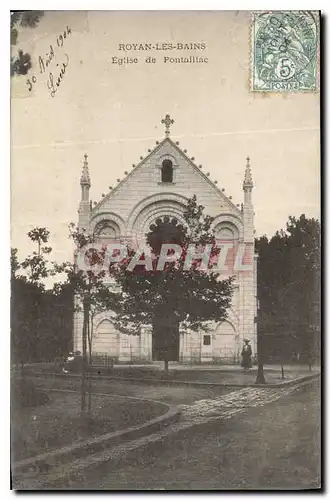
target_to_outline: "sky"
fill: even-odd
[[[91,182],[91,199],[97,202],[124,173],[164,137],[164,127],[160,122],[168,112],[174,120],[170,137],[196,159],[225,192],[235,204],[243,201],[242,185],[247,154],[251,157],[256,234],[272,236],[277,229],[284,228],[289,215],[319,218],[320,164],[319,93],[260,93],[250,91],[251,13],[246,11],[159,11],[155,12],[105,11],[47,11],[36,29],[25,28],[19,34],[17,47],[31,53],[33,66],[28,75],[11,78],[11,241],[22,259],[32,250],[26,233],[35,226],[46,227],[50,230],[54,259],[60,261],[72,258],[72,245],[68,237],[68,223],[77,222],[83,154],[88,153]],[[190,43],[205,44],[205,50],[185,51],[154,50],[163,44]],[[183,64],[164,62],[164,57],[208,57],[208,63]],[[149,51],[119,50],[120,44],[152,44],[154,49]],[[50,72],[55,83],[62,68],[62,77],[53,98],[50,87]],[[113,58],[139,58],[138,63],[116,65]],[[145,63],[145,57],[155,57],[156,63]]]

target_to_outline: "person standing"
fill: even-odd
[[[252,368],[252,351],[251,347],[249,343],[250,341],[246,339],[244,339],[244,345],[241,353],[242,357],[242,362],[241,366],[245,369],[243,370],[249,370],[247,369]]]

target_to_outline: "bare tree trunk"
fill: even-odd
[[[92,404],[92,386],[91,373],[89,373],[88,376],[88,411],[89,415],[91,414]]]
[[[91,341],[92,340],[88,339],[88,364],[91,365],[92,363],[92,348]]]
[[[263,341],[261,333],[258,327],[257,334],[257,341],[258,361],[258,370],[256,379],[255,383],[258,384],[266,384],[266,381],[264,375],[264,370],[263,349]]]
[[[93,334],[93,314],[90,310],[89,312],[88,335],[88,340],[89,358],[89,364],[92,364],[92,352]]]
[[[168,362],[169,364],[168,360],[164,360],[164,372],[167,376],[169,372],[169,367]]]
[[[264,368],[263,363],[262,361],[258,361],[258,368],[257,377],[255,383],[258,384],[266,384],[266,381],[264,375]]]
[[[90,318],[88,318],[88,337],[89,353],[88,368],[89,366],[88,375],[88,412],[90,416],[91,410],[91,370],[90,368],[92,360],[91,359],[91,348],[92,346],[91,337]]]
[[[82,346],[83,350],[82,357],[82,363],[81,384],[81,411],[85,413],[86,407],[86,378],[87,344],[87,336],[89,316],[88,301],[86,297],[84,297],[83,302],[84,317],[83,321],[82,340]]]
[[[281,364],[281,379],[283,380],[285,379],[284,372],[284,367],[282,361]]]

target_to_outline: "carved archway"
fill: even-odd
[[[91,220],[89,228],[92,235],[98,227],[100,228],[104,225],[108,225],[114,228],[117,233],[121,236],[125,234],[125,224],[122,218],[116,214],[112,212],[103,212],[98,214]]]
[[[236,239],[242,239],[244,235],[243,230],[243,223],[240,217],[233,214],[224,213],[215,217],[212,224],[212,229],[216,232],[222,228],[226,228],[232,231]]]
[[[127,227],[127,239],[131,240],[134,246],[138,247],[146,245],[146,234],[149,232],[149,228],[151,224],[155,223],[156,219],[166,217],[175,218],[179,224],[185,225],[185,221],[183,215],[188,199],[183,196],[172,193],[162,193],[157,195],[153,195],[143,200],[134,208],[129,217]]]

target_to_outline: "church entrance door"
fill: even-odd
[[[179,324],[168,318],[158,318],[156,317],[153,324],[152,345],[153,360],[158,361],[179,361]]]
[[[213,350],[213,344],[212,335],[210,334],[203,334],[201,340],[202,345],[201,346],[201,360],[204,361],[208,361],[206,360],[212,359],[213,355],[212,348]]]
[[[172,311],[166,297],[164,297],[164,307],[160,306],[158,311],[155,311],[153,323],[152,346],[153,360],[160,361],[179,361],[179,323],[178,318]],[[178,222],[176,218],[172,218],[168,216],[164,216],[156,219],[154,224],[150,225],[150,231],[147,236],[147,241],[156,256],[160,254],[162,244],[169,243],[181,244],[184,236],[183,228]],[[162,270],[161,272],[167,273],[167,270]]]

